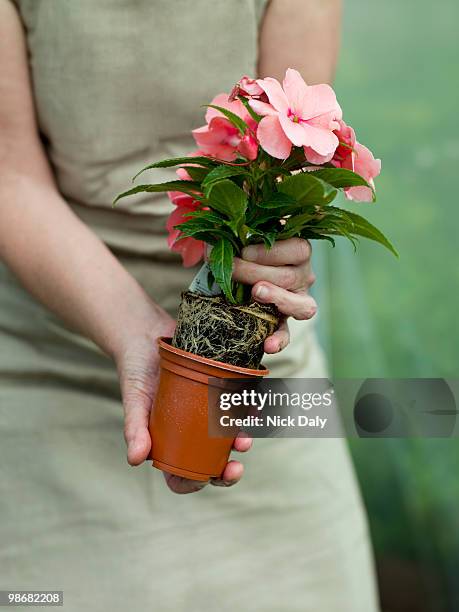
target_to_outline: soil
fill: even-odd
[[[231,304],[221,296],[205,296],[187,291],[182,294],[182,300],[179,310],[176,330],[172,342],[173,346],[197,355],[241,367],[258,369],[262,360],[264,340],[276,330],[279,324],[280,315],[274,304],[260,304],[253,301],[244,305]]]

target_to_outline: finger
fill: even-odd
[[[226,487],[232,486],[238,482],[242,477],[244,469],[242,464],[237,461],[232,460],[228,462],[226,467],[221,477],[222,478],[215,478],[211,479],[210,483],[215,486]]]
[[[247,452],[251,448],[253,443],[253,439],[245,432],[240,432],[234,441],[233,445],[233,449],[239,452]]]
[[[272,248],[268,250],[264,244],[252,245],[244,248],[242,252],[242,258],[247,261],[269,266],[298,265],[308,262],[311,256],[311,244],[306,240],[296,237],[285,240],[281,240],[275,243]]]
[[[287,347],[290,341],[290,335],[288,325],[287,318],[283,318],[280,324],[278,329],[270,336],[265,340],[264,347],[264,351],[269,354],[277,353]]]
[[[293,290],[304,288],[308,285],[308,280],[311,273],[309,264],[294,266],[267,266],[245,261],[237,257],[234,258],[233,279],[248,285],[254,285],[259,281],[263,280],[283,288]]]
[[[317,311],[317,305],[314,299],[305,292],[296,292],[288,291],[277,286],[266,282],[260,282],[255,284],[252,290],[252,295],[258,302],[265,303],[274,303],[282,314],[293,317],[298,320],[306,320],[312,318]]]
[[[147,405],[146,399],[133,396],[126,399],[124,403],[125,409],[125,420],[124,435],[127,446],[127,459],[129,464],[133,466],[139,465],[145,461],[149,455],[151,447],[151,440],[148,428],[148,424],[150,411],[149,400]]]
[[[172,492],[180,495],[184,494],[188,494],[200,491],[208,484],[208,481],[204,482],[191,480],[165,472],[163,472],[167,485]]]

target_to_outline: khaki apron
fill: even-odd
[[[178,496],[169,492],[160,473],[147,464],[135,469],[126,464],[120,396],[114,366],[92,343],[72,331],[25,292],[6,269],[0,267],[0,589],[64,589],[65,609],[71,612],[154,610],[161,612],[232,610],[257,611],[372,612],[377,609],[367,529],[346,445],[342,440],[257,440],[252,452],[243,458],[247,470],[243,482],[230,490],[208,487],[197,495]],[[141,195],[113,210],[110,203],[140,167],[153,160],[183,154],[193,149],[189,130],[203,123],[203,105],[220,91],[228,91],[241,74],[255,74],[258,26],[265,2],[253,0],[17,0],[26,33],[39,125],[58,185],[69,205],[104,241],[157,302],[174,315],[181,290],[187,287],[195,271],[182,269],[179,257],[167,250],[165,222],[172,205],[163,195]],[[292,322],[292,345],[280,355],[265,359],[274,376],[325,377],[325,362],[310,324]],[[168,180],[174,173],[166,169],[150,175],[157,180]]]

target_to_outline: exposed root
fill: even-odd
[[[182,301],[179,309],[177,325],[172,343],[177,348],[208,358],[237,366],[258,369],[263,355],[264,340],[275,331],[279,323],[279,314],[274,304],[264,305],[253,302],[241,306],[229,304],[222,296],[211,297],[185,292],[182,296]]]

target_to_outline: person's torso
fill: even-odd
[[[265,0],[119,0],[17,0],[26,31],[35,99],[40,130],[45,140],[60,190],[70,204],[110,209],[114,196],[129,187],[131,177],[142,167],[153,160],[187,153],[194,147],[190,131],[204,123],[204,106],[218,93],[229,90],[244,73],[255,75],[258,43],[258,23]],[[130,215],[164,216],[172,208],[164,195],[145,194],[119,204],[119,209]],[[173,170],[159,170],[144,177],[159,182],[170,177]],[[134,226],[126,224],[122,250],[127,249],[130,231],[135,242]],[[144,227],[149,221],[144,218],[141,223]]]
[[[172,314],[177,310],[181,290],[186,289],[196,271],[182,268],[180,256],[167,250],[165,222],[173,206],[164,194],[143,194],[122,202],[116,209],[111,208],[114,197],[129,187],[131,178],[144,166],[155,160],[186,154],[195,148],[190,131],[204,123],[205,106],[217,93],[228,92],[241,75],[256,75],[259,23],[268,0],[65,0],[15,0],[26,31],[29,59],[39,126],[61,193],[72,208],[122,260],[124,264],[154,299]],[[267,361],[279,363],[283,375],[291,375],[302,367],[310,369],[310,325],[293,323],[292,344],[288,352]],[[174,170],[155,170],[145,174],[145,180],[159,182],[174,177]]]

